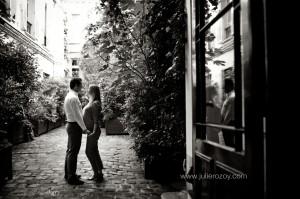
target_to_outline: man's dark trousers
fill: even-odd
[[[77,160],[78,154],[80,150],[81,144],[82,134],[82,130],[80,126],[75,122],[68,122],[66,128],[68,135],[68,142],[66,154],[65,163],[65,178],[68,180],[72,180],[76,178]]]

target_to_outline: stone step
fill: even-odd
[[[192,199],[192,198],[188,192],[184,190],[183,191],[177,192],[166,192],[162,194],[161,195],[161,199]]]

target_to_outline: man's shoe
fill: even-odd
[[[83,185],[84,183],[84,182],[78,179],[70,179],[72,180],[68,180],[68,184],[73,185]]]
[[[97,183],[100,183],[104,181],[104,179],[103,175],[100,175],[96,177],[95,180]]]
[[[79,179],[81,178],[81,175],[76,175],[78,174],[74,175]],[[66,176],[63,177],[65,178],[63,179],[68,180],[68,177]]]
[[[77,175],[76,173],[76,176],[79,180],[81,177],[81,175]]]

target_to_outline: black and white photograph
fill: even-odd
[[[276,94],[272,89],[277,76],[273,76],[274,65],[280,58],[274,53],[282,49],[274,44],[277,27],[273,13],[278,13],[271,0],[0,0],[0,199],[48,199],[52,198],[83,199],[251,199],[256,198],[273,199],[276,191],[273,185],[276,172],[274,161],[276,145],[270,140],[276,136],[270,102]]]

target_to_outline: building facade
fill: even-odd
[[[86,38],[86,28],[89,24],[94,22],[96,14],[95,10],[96,2],[98,1],[92,0],[63,0],[63,6],[66,13],[66,20],[67,42],[66,40],[67,46],[68,68],[70,69],[71,75],[75,77],[78,76],[82,77],[83,75],[79,68],[80,62],[82,58],[82,48],[86,41],[85,36]]]
[[[35,53],[39,71],[44,78],[63,78],[68,71],[65,60],[64,43],[64,22],[65,14],[60,0],[6,0],[6,4],[8,17],[1,17],[0,30],[16,41],[25,45]]]

